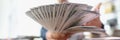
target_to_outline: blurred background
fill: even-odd
[[[40,30],[42,26],[27,16],[25,13],[27,11],[31,8],[39,6],[44,5],[54,4],[57,3],[57,0],[0,0],[0,39],[5,39],[3,38],[7,39],[11,38],[15,38],[19,36],[40,36]],[[94,7],[95,6],[99,3],[102,2],[104,2],[104,0],[69,0],[69,2],[76,3],[81,3],[90,5]],[[116,3],[117,6],[118,4],[117,8],[119,6],[120,7],[119,3]],[[118,21],[119,19],[120,21],[120,16],[117,17],[119,17]],[[118,11],[119,14],[120,15],[120,11],[119,13]],[[119,8],[118,10],[120,10]],[[120,24],[119,22],[118,24]]]

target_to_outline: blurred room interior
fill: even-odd
[[[0,0],[0,40],[4,39],[7,40],[11,40],[13,38],[19,38],[17,39],[22,38],[26,38],[24,37],[28,38],[26,37],[31,38],[37,38],[35,39],[33,40],[42,40],[40,37],[40,32],[42,25],[39,24],[27,16],[26,16],[25,12],[29,10],[31,8],[39,6],[44,5],[54,4],[57,3],[57,0]],[[106,12],[106,14],[100,14],[102,19],[101,20],[105,27],[107,25],[106,22],[107,22],[111,25],[115,25],[115,28],[111,27],[115,30],[120,30],[120,7],[119,9],[120,5],[120,0],[111,0],[112,5],[114,6],[114,10],[112,9],[106,9],[106,10],[110,10]],[[99,3],[102,3],[106,1],[104,0],[69,0],[69,2],[78,3],[89,4],[87,5],[95,6]],[[104,30],[106,31],[107,30],[108,32],[110,31],[111,33],[115,34],[113,33],[118,33],[114,31],[112,32],[111,32],[111,28],[110,30],[109,27],[107,27],[108,29]],[[104,10],[103,10],[105,5],[104,4],[102,9],[101,7],[100,13],[104,13],[101,11],[106,11]],[[110,8],[112,8],[111,6]],[[109,11],[111,10],[113,11]],[[105,21],[106,20],[108,21]]]

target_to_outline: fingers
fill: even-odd
[[[102,4],[103,3],[99,3],[97,6],[92,9],[92,11],[100,12],[99,11],[100,7]]]
[[[59,3],[65,3],[69,1],[66,0],[58,0]]]
[[[52,32],[48,31],[46,34],[46,36],[47,40],[67,40],[67,37],[68,39],[70,35],[68,34],[70,33],[64,34],[64,33]]]

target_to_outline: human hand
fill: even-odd
[[[103,3],[98,3],[98,5],[92,8],[92,12],[93,11],[99,12],[100,8],[102,4]]]
[[[53,32],[48,31],[46,34],[46,36],[47,40],[67,40],[70,36],[71,35],[73,34],[69,33],[65,33]]]
[[[87,26],[95,26],[99,28],[103,27],[102,26],[102,24],[100,20],[99,16],[90,21],[82,25]],[[95,12],[99,13],[100,7],[102,3],[99,3],[98,5],[92,8],[92,11],[97,11]]]
[[[67,3],[69,1],[65,0],[58,0],[59,3]]]

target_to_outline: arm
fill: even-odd
[[[46,40],[46,34],[47,30],[46,29],[42,27],[41,30],[41,36],[43,40]]]

